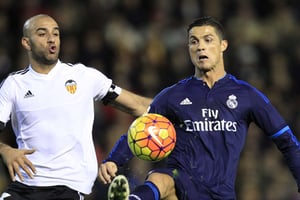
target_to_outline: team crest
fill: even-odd
[[[67,82],[66,80],[65,87],[69,93],[74,94],[76,92],[77,88],[77,83],[73,80],[68,80]]]
[[[229,96],[226,102],[227,106],[231,109],[235,109],[238,105],[237,97],[236,96],[232,94],[232,95]]]

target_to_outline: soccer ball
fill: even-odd
[[[163,159],[169,155],[175,147],[176,139],[176,133],[173,124],[165,117],[161,115],[152,113],[148,113],[141,116],[134,120],[130,126],[128,132],[128,143],[129,147],[134,155],[139,158],[143,160],[152,161],[159,161]]]

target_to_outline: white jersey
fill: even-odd
[[[0,121],[6,123],[10,120],[16,137],[18,148],[23,149],[37,149],[34,153],[27,156],[36,168],[37,172],[34,178],[32,179],[22,172],[25,179],[24,184],[34,186],[43,186],[64,185],[82,193],[89,194],[97,175],[98,167],[92,135],[92,130],[94,118],[94,101],[102,99],[107,93],[113,81],[97,70],[80,64],[71,65],[63,63],[59,61],[49,74],[40,74],[34,71],[30,66],[25,69],[9,75],[2,84],[0,91]]]

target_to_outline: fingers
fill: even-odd
[[[22,167],[24,170],[31,178],[33,178],[33,174],[31,173],[32,171],[35,175],[36,171],[36,170],[34,166],[30,160],[25,157],[24,162],[27,167],[25,168],[27,169],[24,169],[25,167],[26,166],[22,166]],[[33,150],[25,150],[25,154],[31,154],[35,152],[34,148]],[[29,167],[30,171],[28,169]],[[27,173],[31,172],[30,173],[30,174]]]
[[[8,167],[8,169],[10,177],[13,182],[15,181],[15,175],[13,167],[11,165],[6,167]]]
[[[10,177],[12,181],[15,181],[15,176],[18,176],[22,182],[23,180],[24,182],[24,174],[21,173],[20,169],[24,169],[23,170],[30,178],[34,178],[34,174],[36,173],[36,170],[34,166],[30,160],[26,157],[27,154],[31,154],[36,151],[34,150],[21,150],[11,149],[9,152],[8,150],[6,156],[5,154],[5,159],[9,173]]]
[[[108,162],[101,164],[99,170],[99,179],[105,184],[111,183],[112,179],[116,176],[117,171],[117,167],[115,163],[111,162]]]
[[[101,181],[105,184],[106,184],[110,183],[113,175],[112,173],[112,176],[108,168],[106,167],[108,166],[102,165],[101,164],[99,171],[99,177]]]
[[[22,151],[24,151],[24,154],[31,154],[35,152],[37,150],[33,149],[28,149],[30,150],[26,149]]]
[[[35,169],[32,163],[26,158],[25,159],[23,163],[20,163],[20,166],[30,178],[34,178],[35,170]]]
[[[32,163],[25,155],[34,153],[36,151],[32,149],[30,150],[23,150],[24,156],[23,156],[18,159],[17,158],[17,162],[14,166],[14,169],[16,173],[23,182],[24,180],[24,178],[19,169],[19,168],[23,169],[26,174],[31,178],[34,178],[34,174],[36,173],[36,170],[33,164]]]
[[[13,166],[13,169],[16,174],[20,179],[22,181],[24,181],[24,178],[19,169],[21,168],[18,168],[22,165],[18,164],[20,163],[14,162],[12,168]]]

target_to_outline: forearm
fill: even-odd
[[[112,100],[109,104],[114,107],[119,109],[125,112],[135,116],[140,116],[147,112],[147,110],[152,100],[151,98],[143,97],[128,91],[124,89],[122,89],[122,91],[120,95],[113,101]]]
[[[2,156],[6,151],[7,153],[7,150],[11,148],[10,146],[4,143],[0,142],[0,156]]]
[[[273,139],[278,148],[282,153],[287,163],[290,170],[295,178],[300,192],[300,143],[290,130],[289,130],[284,133],[278,137]]]

